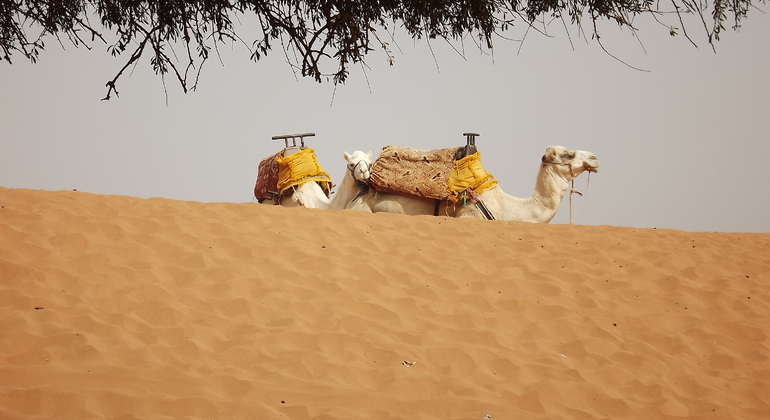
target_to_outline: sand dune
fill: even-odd
[[[593,226],[543,225],[284,208],[247,203],[203,203],[89,194],[0,188],[0,419],[608,419],[770,419],[770,234],[694,233],[672,230]]]

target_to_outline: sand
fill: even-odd
[[[276,207],[249,203],[204,203],[83,193],[0,188],[0,419],[603,419],[770,419],[770,234],[705,233],[606,226],[543,225]]]

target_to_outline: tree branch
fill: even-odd
[[[609,54],[601,41],[596,25],[597,20],[616,22],[621,28],[629,28],[638,39],[638,32],[632,23],[635,17],[649,13],[662,25],[666,12],[676,21],[663,25],[674,35],[679,26],[692,45],[697,47],[694,37],[686,28],[684,16],[691,13],[699,17],[709,43],[714,51],[727,19],[732,20],[731,29],[738,30],[753,4],[751,0],[715,0],[709,5],[706,0],[671,0],[675,11],[662,11],[660,4],[650,0],[463,0],[446,1],[394,0],[374,3],[369,0],[243,0],[135,1],[107,0],[0,0],[0,61],[10,62],[16,52],[36,63],[49,35],[89,49],[98,41],[108,44],[108,52],[115,57],[131,50],[126,62],[106,85],[108,90],[104,101],[118,95],[117,82],[128,67],[135,65],[146,51],[149,43],[152,56],[150,63],[161,77],[171,70],[185,93],[196,89],[203,67],[213,47],[221,61],[219,43],[241,42],[255,62],[268,54],[277,39],[293,69],[298,67],[302,75],[320,82],[331,77],[334,83],[345,83],[350,63],[363,63],[367,54],[375,49],[384,48],[391,64],[395,61],[385,43],[377,36],[376,28],[401,27],[413,39],[428,39],[443,38],[448,42],[472,36],[479,49],[482,41],[492,50],[492,36],[501,35],[515,24],[525,25],[520,51],[528,34],[533,30],[547,36],[547,26],[558,18],[566,28],[566,16],[583,36],[583,15],[592,20],[594,38],[602,49]],[[248,44],[233,26],[233,20],[246,13],[253,14],[259,23],[261,37]],[[174,46],[180,41],[187,54],[175,55]],[[103,28],[92,26],[89,15],[98,18]],[[331,74],[324,69],[330,63],[337,66]],[[110,46],[107,38],[118,37]],[[290,48],[295,56],[290,60]]]

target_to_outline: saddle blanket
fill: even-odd
[[[455,161],[458,148],[422,150],[405,147],[385,146],[373,164],[369,183],[375,190],[387,193],[436,199],[457,201],[467,188],[479,193],[497,184],[493,177],[484,170],[480,162],[481,157],[479,152]]]
[[[293,187],[299,186],[310,181],[316,181],[328,197],[330,195],[333,184],[329,176],[318,163],[313,149],[307,148],[288,156],[283,156],[283,151],[264,159],[259,165],[257,181],[255,187],[255,196],[260,202],[265,199],[272,199],[283,194]]]
[[[258,202],[261,202],[266,199],[271,200],[275,198],[278,194],[278,187],[277,189],[279,167],[278,167],[277,158],[283,154],[283,150],[271,156],[264,158],[260,163],[258,167],[258,172],[254,190],[254,195]]]

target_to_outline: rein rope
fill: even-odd
[[[355,178],[355,169],[362,163],[364,163],[367,167],[368,170],[371,171],[371,167],[370,167],[369,163],[364,160],[360,160],[360,161],[356,163],[353,167],[349,169],[350,174],[351,174],[356,182],[362,182],[364,181],[360,181]]]
[[[573,169],[571,163],[548,162],[544,162],[549,164],[563,166],[569,166],[570,172],[573,178],[571,182],[572,182],[572,186],[570,190],[569,201],[569,223],[573,225],[573,205],[572,207],[573,199],[572,201],[573,194],[577,194],[583,197],[583,193],[575,189],[575,182],[576,176]],[[588,176],[588,181],[586,187],[586,192],[588,187],[588,182],[590,182],[590,172],[592,171],[587,171],[589,175]]]
[[[573,192],[574,193],[576,193],[582,197],[583,193],[575,189],[575,178],[573,178],[572,183],[572,187],[570,191],[569,203],[570,209],[570,224],[573,224],[572,199]],[[590,171],[586,171],[588,172],[588,177],[586,186],[586,190],[587,192],[590,182]]]
[[[543,163],[545,163],[553,165],[562,166],[568,166],[570,170],[570,172],[573,178],[573,182],[576,177],[576,176],[572,167],[571,163],[567,163],[553,162],[547,161]]]

